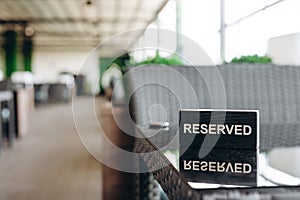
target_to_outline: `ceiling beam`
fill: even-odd
[[[0,24],[17,23],[15,24],[27,22],[28,23],[91,23],[97,25],[97,24],[106,23],[111,23],[115,24],[116,23],[127,22],[128,20],[129,19],[121,18],[119,20],[111,19],[99,19],[93,20],[85,18],[57,18],[53,17],[55,18],[35,18],[15,19],[8,20],[2,19],[0,19]],[[136,22],[143,22],[148,21],[148,19],[143,17],[138,17],[140,18],[135,18]]]
[[[94,20],[83,18],[38,18],[29,18],[25,19],[0,19],[0,25],[7,24],[32,24],[39,24],[46,23],[44,24],[51,23],[60,23],[64,24],[77,23],[89,23],[95,25],[99,25],[102,23],[119,24],[117,23],[127,22],[128,20],[123,18],[116,21],[117,20],[111,19],[100,19]],[[148,19],[144,18],[139,18],[135,20],[137,21],[135,22],[145,22],[149,21]]]
[[[21,25],[25,24],[28,24],[28,21],[24,20],[8,20],[0,19],[0,25],[11,24],[23,24]]]
[[[92,32],[88,32],[82,33],[83,32],[66,31],[36,31],[36,36],[38,37],[42,36],[59,37],[77,37],[75,36],[80,37],[89,37],[93,36]]]

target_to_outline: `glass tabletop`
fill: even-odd
[[[300,185],[300,179],[294,176],[288,174],[278,169],[272,167],[268,165],[268,155],[265,153],[260,153],[258,161],[259,165],[258,166],[258,175],[257,186],[260,187],[284,186],[296,186]],[[218,188],[227,187],[231,188],[238,187],[246,187],[248,186],[234,185],[230,185],[216,184],[201,182],[188,182],[191,187],[195,189],[203,189]],[[162,150],[162,152],[166,157],[179,172],[179,150]]]
[[[140,129],[140,131],[150,143],[154,146],[156,150],[159,150],[178,172],[184,179],[184,174],[180,172],[179,165],[180,152],[179,149],[179,138],[177,134],[173,134],[170,138],[170,134],[175,133],[172,130],[165,128],[158,130],[154,128],[148,128],[144,129]],[[268,157],[268,153],[264,152],[258,154],[257,171],[257,187],[265,187],[288,186],[300,186],[300,178],[291,175],[273,167],[269,165]],[[199,182],[188,182],[189,186],[194,189],[201,189],[224,188],[237,188],[252,187],[250,186],[237,185],[233,185],[227,184],[227,185],[215,183]],[[168,135],[167,140],[165,135]]]

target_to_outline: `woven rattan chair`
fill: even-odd
[[[152,122],[169,122],[170,131],[166,133],[149,136],[154,144],[159,147],[166,145],[175,135],[178,127],[179,117],[179,109],[192,108],[208,109],[212,108],[243,109],[256,109],[260,111],[260,151],[268,151],[276,147],[285,147],[300,146],[300,68],[295,66],[278,66],[270,64],[229,64],[217,67],[219,72],[216,73],[216,68],[210,66],[188,67],[190,66],[169,67],[156,65],[133,68],[129,70],[126,82],[126,89],[130,104],[132,116],[137,125],[142,129],[147,129]],[[222,80],[224,87],[220,87],[220,80]]]

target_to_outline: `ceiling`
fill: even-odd
[[[151,22],[155,20],[158,14],[165,5],[168,0],[1,0],[0,5],[0,31],[2,32],[8,29],[14,29],[23,34],[26,27],[31,27],[34,31],[34,44],[40,49],[55,50],[59,48],[82,49],[90,49],[105,40],[116,34],[135,29],[147,27]],[[126,49],[132,45],[143,31],[135,31],[134,34],[127,34],[122,38],[122,42],[111,41],[106,43],[105,52],[101,55],[108,56],[116,50],[114,49]]]

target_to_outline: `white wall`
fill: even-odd
[[[93,94],[97,87],[97,83],[99,75],[99,61],[98,57],[95,53],[90,55],[88,51],[48,51],[42,50],[44,51],[35,51],[33,54],[33,58],[32,69],[38,82],[56,82],[59,73],[64,72],[70,72],[76,74],[80,73],[87,76],[87,84]]]
[[[295,147],[291,148],[280,148],[272,150],[270,153],[269,159],[270,165],[271,166],[282,171],[292,175],[300,178],[300,148],[298,147]]]
[[[278,37],[271,38],[269,44],[268,55],[272,58],[273,62],[274,63],[280,65],[300,65],[300,33],[294,33],[296,34],[291,34],[285,35]]]

